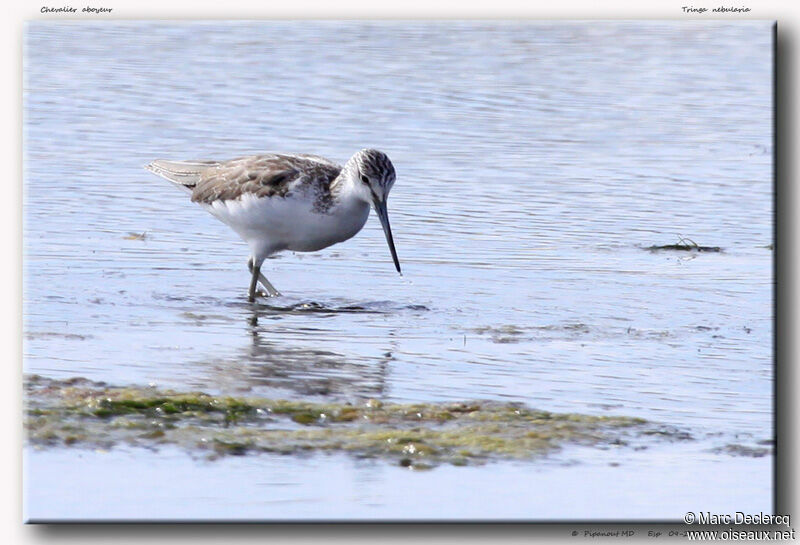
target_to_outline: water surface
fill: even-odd
[[[769,23],[642,22],[558,23],[212,22],[30,23],[26,29],[24,71],[24,371],[58,378],[80,376],[109,382],[273,397],[360,402],[370,397],[397,402],[484,399],[521,402],[544,410],[642,417],[687,429],[696,440],[668,448],[689,475],[704,474],[703,489],[720,501],[747,497],[754,509],[771,510],[770,459],[745,459],[709,452],[728,444],[753,444],[772,439],[773,348],[772,29]],[[399,175],[388,205],[404,276],[397,276],[376,217],[352,240],[313,254],[280,254],[261,269],[285,297],[247,304],[247,248],[233,232],[141,166],[153,159],[222,159],[266,151],[309,152],[342,162],[364,146],[388,153]],[[449,518],[680,518],[671,501],[608,513],[598,501],[580,511],[570,499],[585,493],[580,479],[607,473],[604,456],[578,449],[560,455],[583,469],[558,469],[569,484],[547,507],[519,492],[520,511],[500,502],[482,502],[482,511],[439,512]],[[292,473],[296,487],[260,487],[259,499],[279,506],[278,517],[306,516],[295,504],[318,485],[313,475],[343,471],[389,491],[407,478],[399,469],[374,472],[344,458],[322,456],[307,473],[291,459],[253,459],[242,463],[275,474]],[[28,455],[28,516],[66,518],[92,516],[62,507],[71,485],[54,469],[67,460],[88,480],[95,456],[65,451]],[[534,463],[447,470],[419,479],[421,493],[436,497],[501,474],[557,471]],[[635,472],[664,472],[663,456],[637,453],[635,461],[613,469],[627,477],[626,498],[645,497]],[[197,462],[185,469],[219,499],[228,497],[212,483],[231,466]],[[165,518],[210,516],[209,504],[198,499],[176,511],[170,491],[160,505]],[[679,234],[722,253],[648,252],[643,247],[677,242]],[[342,504],[343,516],[370,517],[368,493],[322,502]],[[396,498],[386,500],[379,517],[414,518],[420,512]],[[106,457],[122,465],[139,459],[144,473],[158,454],[120,452]],[[745,491],[725,477],[734,466],[753,486]],[[664,486],[691,492],[701,484],[664,479]],[[242,516],[259,519],[257,504],[247,504]]]

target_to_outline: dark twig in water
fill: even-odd
[[[700,246],[693,240],[678,234],[679,241],[675,244],[663,245],[654,245],[644,248],[652,252],[665,250],[682,251],[711,252],[717,253],[723,250],[717,246]]]

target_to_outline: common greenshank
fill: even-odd
[[[155,160],[144,167],[191,194],[191,199],[234,230],[250,247],[248,266],[251,273],[248,300],[254,303],[259,280],[270,296],[281,295],[260,271],[263,261],[271,255],[284,250],[303,252],[316,251],[351,238],[366,224],[371,203],[381,223],[397,272],[401,271],[394,244],[387,211],[387,197],[395,181],[395,169],[386,154],[373,149],[365,149],[356,153],[342,166],[319,156],[303,154],[267,154],[243,157],[225,161],[181,161]]]

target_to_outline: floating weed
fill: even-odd
[[[374,400],[354,404],[211,396],[203,393],[166,391],[153,388],[117,388],[85,380],[59,381],[31,375],[25,382],[27,407],[26,424],[28,439],[33,445],[107,448],[120,443],[146,447],[174,445],[189,451],[206,451],[209,458],[265,452],[295,455],[311,452],[345,452],[357,457],[385,459],[415,470],[429,469],[445,462],[456,466],[480,464],[499,459],[529,459],[575,443],[603,448],[626,444],[631,435],[654,440],[681,438],[679,430],[667,430],[637,418],[547,412],[515,404],[488,402],[392,404]]]
[[[316,414],[309,411],[310,412],[303,412],[294,414],[291,418],[294,422],[305,425],[309,425],[319,421],[320,417],[319,413]]]
[[[771,454],[772,450],[771,448],[755,447],[739,444],[727,444],[725,446],[713,449],[711,452],[728,454],[734,456],[758,458]]]
[[[242,442],[228,441],[220,439],[215,439],[213,443],[213,449],[219,454],[226,455],[233,455],[240,456],[246,454],[251,445]]]
[[[526,342],[539,339],[544,340],[563,337],[572,338],[590,333],[590,328],[585,324],[577,322],[573,323],[540,325],[529,325],[525,326],[508,324],[497,326],[484,326],[470,329],[468,332],[483,336],[488,336],[493,343],[506,344]]]
[[[678,235],[679,239],[677,243],[665,245],[655,245],[644,248],[652,252],[666,250],[677,251],[684,251],[709,252],[718,253],[722,251],[721,247],[713,246],[701,246],[691,239]]]

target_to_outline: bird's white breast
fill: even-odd
[[[369,217],[369,204],[359,200],[349,199],[338,203],[326,212],[315,211],[313,199],[297,194],[290,197],[272,197],[258,198],[248,193],[235,200],[218,201],[202,205],[206,210],[236,231],[251,247],[254,255],[267,255],[285,249],[304,252],[319,250],[350,238],[360,231]]]

